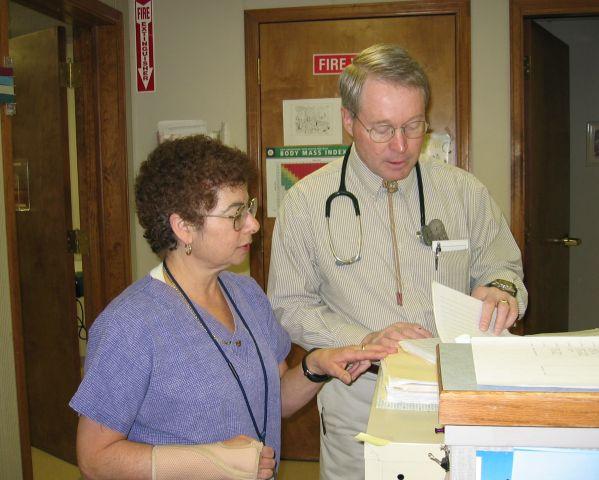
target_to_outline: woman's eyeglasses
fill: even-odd
[[[240,231],[244,227],[249,216],[255,217],[257,210],[257,202],[256,198],[252,198],[248,203],[240,206],[234,215],[202,215],[206,217],[225,218],[233,220],[233,227],[235,231]]]

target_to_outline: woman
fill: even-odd
[[[324,381],[333,375],[348,385],[367,369],[371,361],[385,357],[385,348],[371,345],[311,351],[299,366],[290,370],[284,362],[290,348],[289,337],[276,320],[266,296],[252,278],[225,271],[228,266],[240,264],[248,254],[253,234],[259,230],[255,199],[249,200],[247,189],[253,170],[245,154],[201,135],[167,142],[159,146],[142,165],[136,183],[137,214],[151,248],[164,261],[148,275],[129,287],[107,307],[91,327],[85,377],[70,404],[80,415],[77,442],[79,465],[86,479],[186,479],[271,478],[280,454],[280,417],[293,414],[315,395]]]

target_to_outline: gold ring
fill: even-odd
[[[502,299],[498,301],[500,302],[498,303],[509,304],[509,301],[504,299]]]
[[[361,350],[364,351],[366,347],[366,345],[365,344],[361,344]]]

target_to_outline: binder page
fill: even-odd
[[[495,311],[489,329],[485,332],[479,331],[479,323],[481,315],[483,302],[475,298],[445,286],[436,282],[432,282],[432,290],[433,308],[436,326],[439,336],[444,343],[453,343],[457,337],[465,335],[470,337],[489,336],[496,337],[492,334],[494,326],[495,320]],[[510,336],[512,335],[505,329],[500,336]]]
[[[471,338],[472,350],[477,383],[483,385],[537,387],[570,387],[584,389],[599,389],[599,336],[575,337],[570,336],[560,337],[523,337],[513,336],[508,338],[490,337]]]

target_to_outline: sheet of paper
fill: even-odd
[[[360,432],[354,437],[357,441],[371,444],[377,446],[383,446],[387,445],[391,443],[390,441],[385,439],[373,436],[363,432]]]
[[[383,375],[383,380],[385,384],[403,384],[407,381],[412,383],[437,384],[437,378],[435,368],[427,362],[417,357],[402,353],[388,355],[385,359],[381,360],[381,364]]]
[[[440,338],[444,343],[453,343],[457,337],[465,335],[472,337],[487,336],[491,336],[496,337],[492,334],[495,321],[495,312],[493,315],[491,325],[486,332],[479,331],[479,322],[482,310],[482,306],[483,302],[470,296],[445,286],[436,282],[432,282],[432,289],[433,307],[436,327]],[[506,330],[500,335],[505,336],[513,336]]]
[[[471,343],[477,383],[483,385],[537,387],[565,387],[587,389],[599,389],[599,336],[571,337],[525,337],[513,336],[508,338],[490,337],[472,338]]]
[[[421,358],[432,364],[436,364],[436,346],[441,343],[441,339],[436,337],[431,338],[418,339],[406,340],[401,340],[398,345],[405,351]]]

